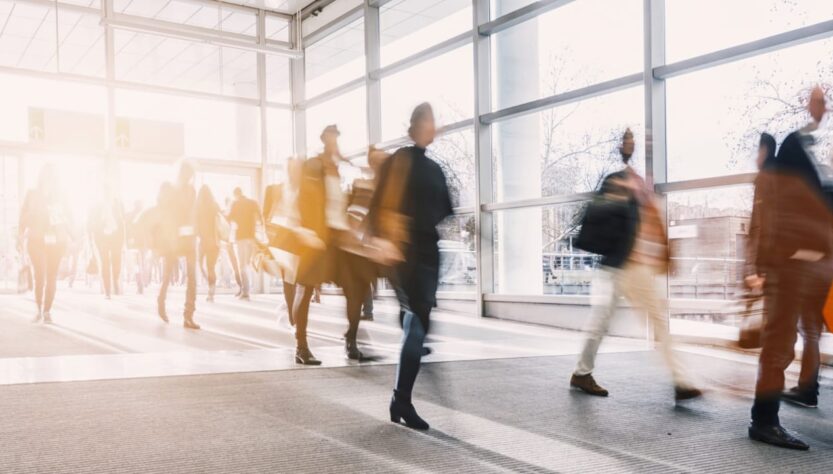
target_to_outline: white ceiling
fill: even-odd
[[[294,14],[313,2],[315,0],[226,0],[227,3],[234,3],[263,9],[276,11]]]

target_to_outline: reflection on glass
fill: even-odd
[[[573,243],[578,235],[585,204],[580,202],[556,206],[500,211],[494,214],[494,234],[495,292],[503,294],[541,295],[589,295],[594,270],[598,265],[599,257],[575,248]]]
[[[612,93],[499,122],[493,126],[494,165],[494,199],[499,202],[587,192],[597,189],[604,177],[611,172],[622,168],[621,157],[617,148],[625,129],[630,128],[635,132],[637,150],[632,159],[633,166],[641,172],[644,167],[644,115],[643,90],[642,86]]]
[[[438,136],[434,142],[428,149],[429,156],[439,162],[445,174],[454,207],[474,206],[475,200],[475,176],[474,135],[473,130],[467,129],[462,131]]]
[[[753,196],[753,186],[742,186],[673,193],[667,195],[669,249],[671,261],[668,283],[672,317],[692,321],[702,321],[734,325],[739,323],[738,314],[730,310],[730,302],[737,297],[743,275],[746,246]]]
[[[761,132],[767,132],[775,136],[779,143],[788,133],[809,123],[810,118],[803,105],[809,89],[817,83],[827,83],[833,72],[833,64],[823,59],[833,56],[833,40],[826,39],[668,79],[667,84],[667,126],[668,178],[672,181],[718,176],[755,170],[754,158]],[[822,144],[823,156],[829,156],[831,151],[831,121],[821,123],[827,129],[818,134],[826,140]]]
[[[440,237],[439,245],[440,251],[440,268],[439,291],[464,291],[468,292],[475,291],[477,283],[477,268],[475,246],[475,230],[473,214],[451,216],[438,226]]]
[[[472,46],[468,45],[438,57],[423,62],[411,68],[382,79],[382,140],[395,139],[406,135],[411,113],[415,106],[426,101],[431,103],[440,126],[473,117],[473,84]]]

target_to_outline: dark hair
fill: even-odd
[[[624,132],[621,139],[621,144],[619,150],[622,157],[623,162],[627,165],[632,157],[632,154],[626,156],[624,153],[624,143],[629,137],[632,141],[634,139],[634,135],[630,128],[627,128]]]
[[[208,186],[204,184],[200,188],[198,192],[197,199],[197,207],[201,209],[209,208],[211,206],[217,206],[216,201],[213,194]]]
[[[767,151],[767,155],[764,161],[763,165],[765,166],[771,164],[775,160],[776,152],[776,146],[777,146],[775,138],[771,135],[765,132],[760,135],[759,147],[766,147]]]
[[[433,117],[433,111],[432,107],[428,102],[424,102],[415,107],[411,115],[410,121],[410,125],[408,131],[409,137],[413,139],[416,128],[421,121],[429,117]]]

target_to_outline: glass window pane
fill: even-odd
[[[623,166],[618,149],[624,131],[631,127],[636,139],[636,151],[631,160],[634,167],[643,173],[644,167],[644,108],[642,87],[636,87],[499,122],[493,125],[494,169],[494,199],[499,202],[587,192],[597,189],[603,177]]]
[[[223,94],[225,95],[248,98],[258,98],[257,72],[257,53],[233,48],[221,48],[222,62]]]
[[[833,19],[833,3],[828,0],[734,0],[730,1],[718,0],[678,1],[666,1],[666,54],[668,62],[674,62],[752,41],[805,26]]]
[[[364,27],[363,19],[360,19],[306,48],[305,53],[306,97],[311,98],[357,78],[365,76]]]
[[[578,234],[585,203],[572,203],[564,205],[500,211],[494,213],[494,241],[495,293],[508,294],[538,295],[547,294],[582,295],[589,294],[593,271],[598,265],[599,257],[574,248],[573,243]]]
[[[57,70],[55,15],[55,8],[50,5],[26,2],[17,2],[9,0],[0,0],[0,19],[3,23],[2,31],[0,35],[0,65],[21,68],[53,72]]]
[[[426,101],[432,104],[437,119],[440,125],[457,122],[473,116],[473,82],[472,47],[468,45],[382,79],[382,140],[388,140],[406,136],[411,112],[415,106]]]
[[[470,0],[395,0],[383,5],[380,12],[381,44],[381,61],[383,67],[464,32],[472,30],[472,13]]]
[[[307,156],[313,156],[323,151],[323,146],[320,140],[320,134],[327,125],[336,124],[341,132],[339,142],[342,153],[349,153],[367,146],[368,142],[366,106],[366,89],[362,87],[310,108],[306,111],[307,145]]]
[[[30,142],[30,108],[35,108],[75,112],[98,117],[102,124],[106,123],[107,99],[106,88],[99,86],[63,81],[57,81],[18,75],[0,74],[0,136],[0,140],[24,143]],[[104,130],[102,127],[102,135],[83,148],[104,150],[105,140]],[[63,137],[73,136],[72,130],[68,127],[59,131]]]
[[[251,36],[256,38],[257,32],[257,14],[253,11],[239,9],[227,6],[222,6],[221,11],[222,20],[220,23],[220,31]]]
[[[491,17],[494,19],[533,3],[538,0],[491,0]]]
[[[268,40],[272,40],[286,42],[290,42],[289,32],[290,22],[284,18],[267,14],[265,18],[265,35]]]
[[[268,163],[271,165],[283,163],[294,154],[293,139],[293,122],[291,110],[273,108],[269,107],[267,111],[266,123],[268,128],[267,132],[268,142]]]
[[[833,70],[830,64],[822,59],[833,56],[833,39],[827,39],[668,79],[666,92],[667,96],[668,177],[670,181],[705,178],[755,170],[755,156],[760,133],[765,131],[774,135],[779,142],[791,131],[809,123],[810,118],[803,105],[810,88],[816,83],[827,83]],[[821,132],[823,156],[831,156],[831,122],[827,119],[822,125],[826,131]]]
[[[475,205],[475,192],[474,133],[471,128],[461,131],[439,136],[428,149],[429,156],[440,164],[445,174],[454,207],[466,207]]]
[[[714,335],[712,324],[738,326],[740,322],[739,311],[732,311],[731,302],[736,299],[744,271],[745,253],[753,196],[753,187],[749,185],[671,193],[667,194],[669,248],[671,259],[668,283],[673,332],[694,335]]]
[[[60,61],[59,70],[63,72],[103,77],[105,73],[105,54],[104,29],[100,24],[100,15],[82,13],[69,9],[59,9],[58,25]]]
[[[215,93],[221,93],[220,48],[205,43],[193,42],[147,34],[116,30],[114,32],[116,56],[115,61],[116,79]]]
[[[290,73],[290,62],[289,58],[272,55],[266,55],[266,82],[267,100],[273,102],[291,104]]]
[[[477,281],[477,269],[475,245],[475,227],[473,214],[464,214],[451,217],[442,222],[438,227],[440,235],[439,247],[440,251],[440,271],[438,291],[472,292],[476,291]]]
[[[223,101],[217,101],[164,94],[149,93],[129,90],[117,90],[115,97],[116,116],[120,118],[150,120],[158,123],[178,125],[182,127],[185,155],[190,158],[204,158],[237,161],[261,162],[259,112],[257,107]]]
[[[643,68],[642,0],[583,0],[569,3],[497,34],[492,37],[493,73],[493,109],[500,109],[513,106],[543,97],[554,95],[593,84],[640,72]]]

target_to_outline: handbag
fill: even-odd
[[[739,332],[738,347],[745,349],[754,349],[762,347],[761,337],[763,326],[763,312],[754,309],[757,303],[761,301],[762,297],[747,298],[744,302],[743,320],[742,320]]]
[[[823,318],[826,326],[829,332],[833,332],[833,284],[828,291],[828,292],[823,310]]]

